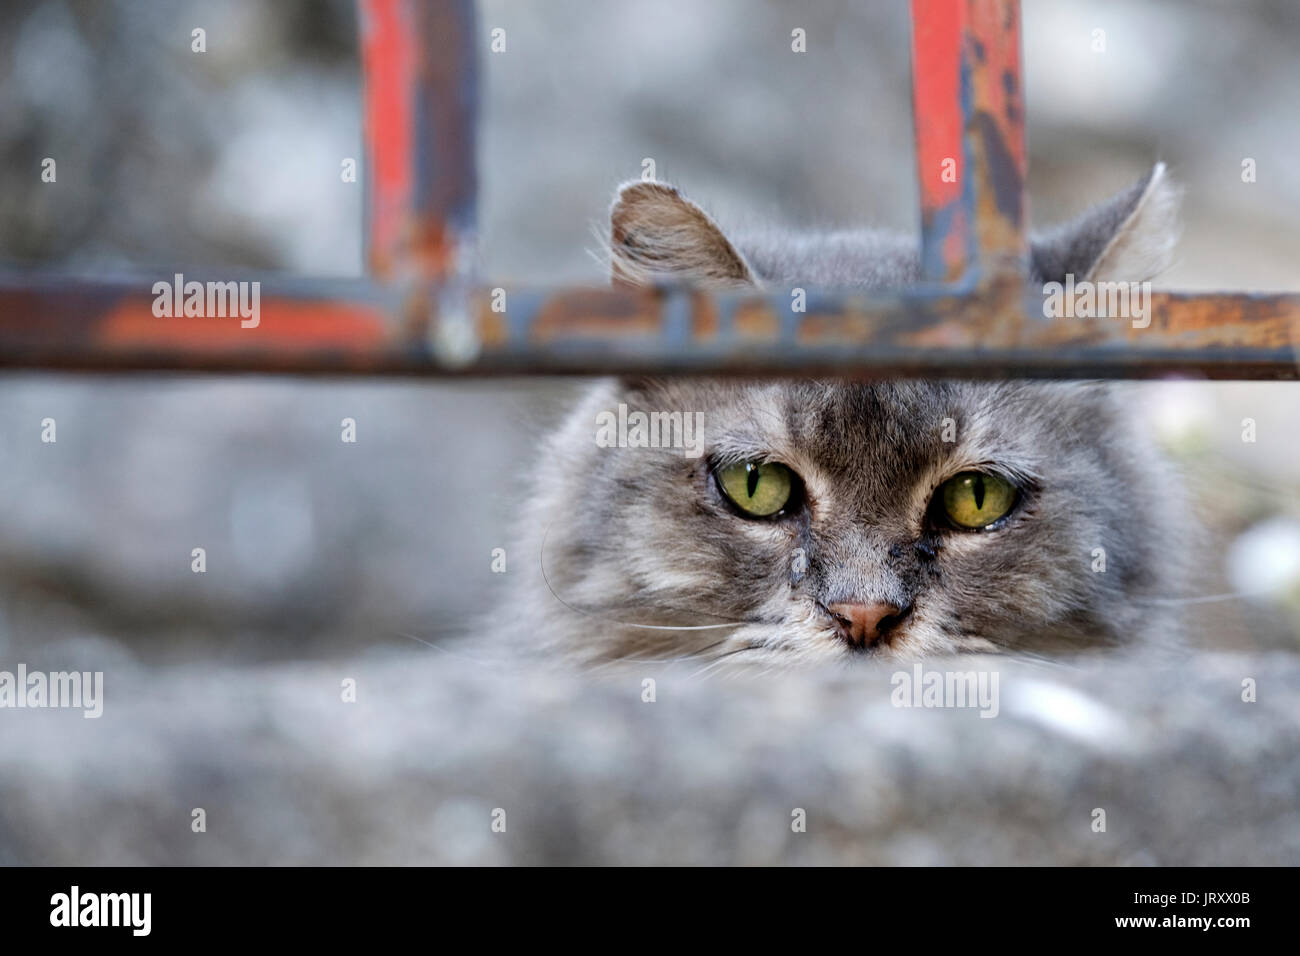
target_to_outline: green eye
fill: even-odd
[[[718,483],[726,497],[745,514],[754,517],[770,517],[786,506],[791,496],[794,485],[792,470],[778,463],[766,463],[747,462],[725,466],[717,471]]]
[[[994,475],[978,472],[964,472],[948,480],[940,487],[937,497],[947,518],[959,528],[974,530],[986,528],[1005,516],[1017,501],[1017,490],[1011,483]]]

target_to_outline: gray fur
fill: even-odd
[[[1188,531],[1180,483],[1141,431],[1142,386],[1066,383],[932,381],[755,383],[689,380],[596,382],[550,440],[534,472],[510,599],[492,629],[522,647],[585,662],[688,655],[755,662],[850,660],[863,653],[840,640],[824,608],[835,601],[883,601],[912,610],[889,636],[865,654],[902,659],[959,651],[1061,651],[1170,640],[1178,633],[1170,598],[1187,590],[1181,563]],[[726,251],[729,282],[746,269],[755,282],[874,286],[916,278],[915,254],[905,240],[866,231],[782,239],[778,233],[737,238]],[[1170,248],[1162,233],[1149,239],[1125,231],[1168,231],[1167,181],[1161,167],[1114,200],[1035,244],[1034,266],[1047,279],[1072,271],[1081,279],[1114,250]],[[927,504],[945,478],[975,468],[997,471],[1022,485],[1023,503],[1002,526],[983,532],[941,531],[927,524]],[[807,488],[807,505],[779,521],[746,520],[726,505],[711,474],[719,462],[777,460],[795,470]],[[632,410],[704,412],[706,455],[692,459],[676,449],[598,447],[595,416],[622,403]],[[654,239],[616,202],[622,234],[636,236],[635,250],[612,248],[615,259],[654,248]],[[650,195],[634,185],[642,201],[689,202],[667,186]],[[700,249],[725,245],[720,231],[701,240]],[[646,275],[643,263],[624,263],[623,275]],[[718,228],[692,204],[690,221]],[[671,265],[671,257],[655,250],[655,272]],[[956,441],[943,440],[947,419],[956,425]],[[1105,571],[1094,570],[1098,547],[1105,550]],[[677,235],[671,248],[688,248],[690,236]]]
[[[919,259],[916,240],[905,236],[880,230],[859,229],[817,233],[791,234],[774,230],[741,234],[736,241],[763,282],[775,286],[800,283],[830,287],[870,288],[900,286],[917,281],[919,277]]]

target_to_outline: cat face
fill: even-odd
[[[514,619],[570,654],[588,660],[688,656],[768,663],[914,657],[960,651],[1039,651],[1120,644],[1169,629],[1160,599],[1176,587],[1180,529],[1186,524],[1178,483],[1140,433],[1142,387],[1076,383],[924,381],[878,382],[746,382],[680,379],[602,382],[590,390],[544,458],[530,515],[545,585]],[[767,285],[796,281],[863,286],[915,277],[915,258],[906,242],[868,233],[734,241],[671,187],[640,183],[625,188],[614,206],[611,247],[615,280],[634,283],[670,274],[713,285]],[[1169,248],[1171,191],[1159,166],[1143,181],[1074,224],[1034,243],[1034,270],[1041,276],[1146,278],[1154,255]],[[637,415],[700,414],[704,437],[697,447],[608,447],[594,438],[601,415],[636,421]]]
[[[670,448],[599,448],[580,455],[582,513],[553,521],[544,557],[557,594],[596,615],[567,625],[588,634],[602,653],[620,657],[701,652],[796,660],[840,659],[863,655],[905,658],[952,651],[1041,650],[1125,642],[1155,621],[1141,599],[1162,593],[1175,555],[1168,553],[1176,483],[1145,457],[1145,447],[1126,425],[1123,401],[1109,389],[1086,385],[944,382],[743,384],[694,380],[607,384],[586,406],[647,413],[669,409],[703,410],[705,453],[696,459]]]

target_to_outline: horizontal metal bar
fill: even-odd
[[[416,373],[438,375],[553,373],[835,374],[881,376],[999,376],[1139,378],[1179,373],[1225,378],[1296,378],[1300,351],[1300,295],[1153,293],[1142,329],[1126,318],[1044,318],[1042,291],[1004,276],[967,295],[938,287],[865,294],[808,291],[805,312],[792,312],[790,295],[715,294],[687,288],[635,290],[485,288],[420,304],[434,319],[429,330],[405,319],[412,302],[398,289],[363,281],[316,283],[270,279],[261,280],[257,326],[245,328],[239,315],[196,317],[154,315],[155,295],[148,281],[81,282],[66,279],[33,284],[0,276],[0,366],[32,368],[191,369],[340,373]]]
[[[925,275],[941,285],[870,294],[809,290],[805,310],[794,312],[787,294],[712,294],[688,288],[539,290],[466,286],[465,252],[473,240],[475,68],[472,0],[361,0],[368,145],[368,262],[376,280],[315,282],[278,277],[186,276],[184,282],[258,283],[256,318],[206,307],[187,317],[179,289],[160,315],[154,277],[95,279],[0,274],[0,367],[479,375],[550,373],[844,374],[851,375],[1138,377],[1179,373],[1225,378],[1296,378],[1300,330],[1300,295],[1154,295],[1142,320],[1045,317],[1042,290],[1023,286],[1025,206],[1024,114],[1019,61],[1019,4],[1014,0],[913,0],[917,138],[922,192]],[[946,158],[956,159],[955,179],[942,175]]]

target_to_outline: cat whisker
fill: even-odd
[[[1017,662],[1047,669],[1058,669],[1076,670],[1080,666],[1065,659],[1048,657],[1034,652],[1014,650],[1006,653],[1006,657]]]
[[[750,644],[729,651],[718,656],[708,664],[685,678],[689,681],[702,677],[710,671],[716,669],[730,658],[734,656],[745,652],[763,649],[763,644]]]
[[[1258,492],[1263,492],[1285,496],[1294,496],[1297,489],[1295,483],[1272,481],[1263,476],[1242,473],[1239,464],[1228,455],[1220,451],[1212,451],[1206,456],[1217,463],[1220,467],[1217,472],[1209,475],[1199,472],[1189,474],[1186,479],[1187,483],[1196,490],[1203,491],[1211,488],[1215,494],[1222,494],[1222,483],[1225,477],[1242,487]]]
[[[1177,606],[1195,604],[1217,603],[1237,599],[1265,597],[1272,593],[1268,590],[1263,589],[1252,591],[1240,591],[1209,595],[1203,595],[1184,597],[1152,598],[1144,598],[1134,599],[1134,604],[1141,604],[1163,606]]]
[[[779,669],[781,669],[783,665],[778,662],[775,662],[762,667],[754,676],[756,680],[760,680],[774,673]]]
[[[589,669],[593,672],[619,664],[647,664],[654,665],[679,663],[702,658],[711,650],[726,643],[730,638],[725,638],[690,653],[661,658],[651,658],[647,659],[628,657],[613,658],[596,665]]]
[[[404,632],[393,632],[401,636],[413,640],[421,644],[450,656],[459,658],[473,663],[480,666],[496,669],[497,664],[471,656],[458,651],[451,650],[438,644],[433,643],[415,635]]]

